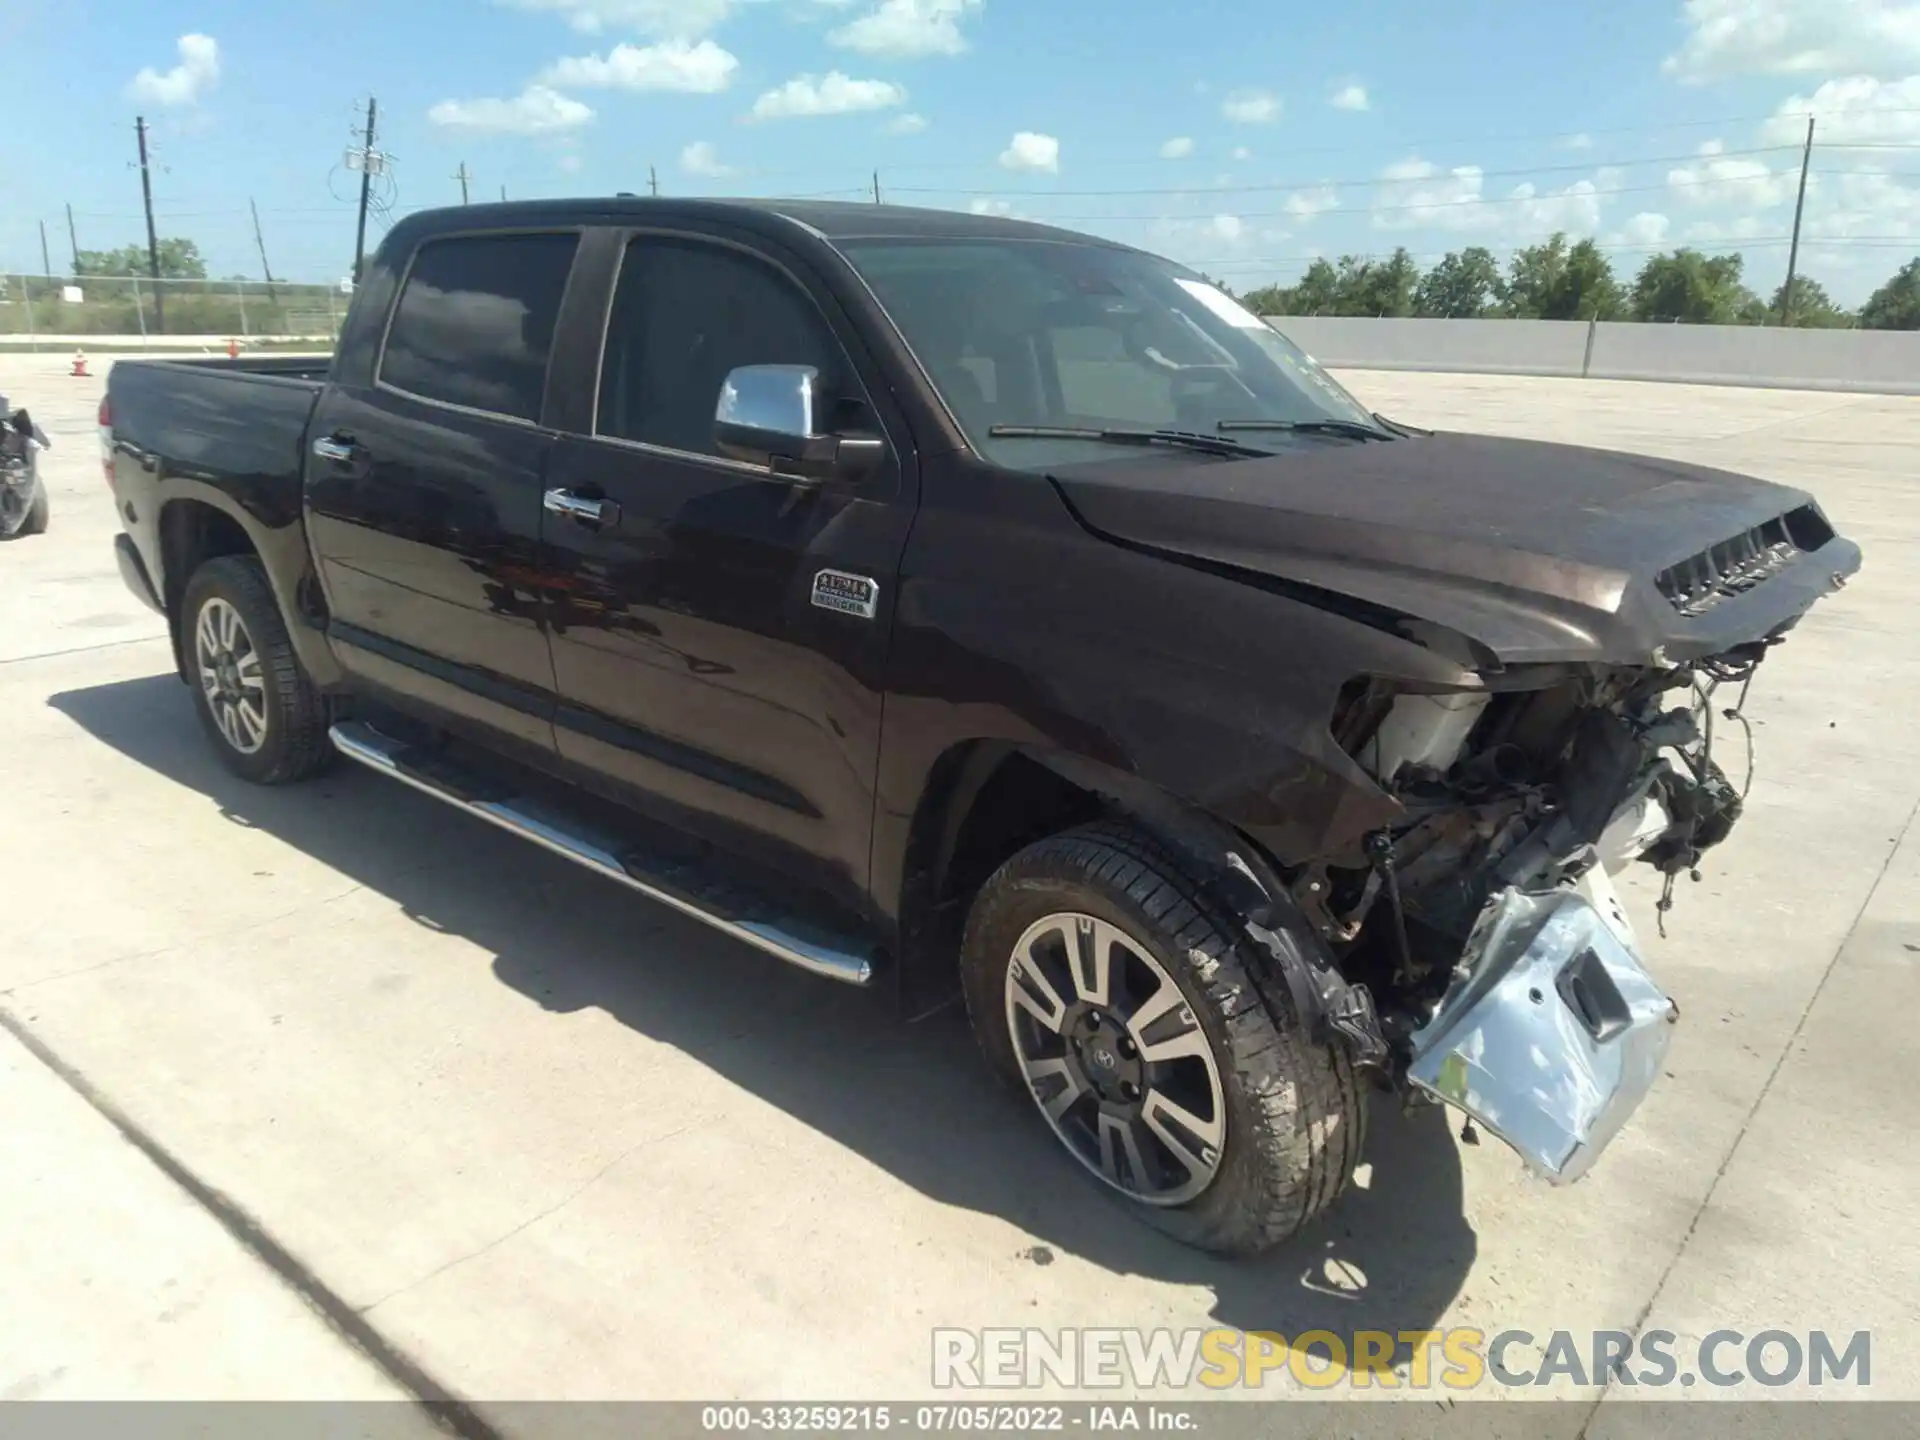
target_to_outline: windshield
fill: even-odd
[[[1177,264],[1143,253],[1097,245],[1014,239],[843,241],[842,251],[886,308],[976,450],[997,463],[1026,469],[1113,456],[1114,446],[1099,439],[993,435],[995,427],[1036,426],[1187,431],[1215,435],[1243,424],[1336,421],[1377,426],[1368,411],[1297,347],[1215,286]],[[1251,437],[1261,445],[1328,442],[1263,434]]]

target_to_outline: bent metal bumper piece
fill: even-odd
[[[1461,1109],[1516,1150],[1531,1169],[1558,1185],[1580,1178],[1641,1102],[1660,1073],[1678,1011],[1639,962],[1631,933],[1605,874],[1595,866],[1576,888],[1543,892],[1505,891],[1488,903],[1468,941],[1456,980],[1429,1023],[1413,1035],[1409,1079],[1422,1090]]]

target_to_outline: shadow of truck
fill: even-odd
[[[211,754],[180,681],[167,674],[64,692],[48,702],[98,741],[213,802],[231,822],[259,829],[395,903],[418,924],[462,937],[491,956],[494,976],[554,1013],[597,1008],[649,1039],[669,1045],[940,1203],[1001,1216],[1036,1237],[1035,1260],[1050,1246],[1119,1272],[1212,1289],[1214,1318],[1224,1326],[1294,1335],[1310,1329],[1410,1331],[1427,1329],[1459,1291],[1476,1255],[1476,1238],[1463,1217],[1459,1157],[1442,1111],[1405,1113],[1378,1096],[1365,1164],[1368,1174],[1329,1215],[1278,1250],[1252,1261],[1226,1261],[1183,1248],[1136,1221],[1057,1151],[1038,1116],[987,1074],[957,1007],[910,1026],[895,1018],[885,995],[859,992],[807,975],[405,788],[349,766],[287,790],[252,787],[226,773]],[[715,1185],[752,1183],[750,1177],[715,1176]]]

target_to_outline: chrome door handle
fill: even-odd
[[[618,505],[609,500],[587,497],[565,489],[553,489],[544,493],[544,507],[547,511],[586,524],[611,524],[617,521],[619,513]]]
[[[359,449],[353,442],[329,436],[316,439],[312,445],[312,452],[315,457],[324,461],[342,464],[352,463],[356,459]]]

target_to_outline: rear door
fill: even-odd
[[[899,562],[912,514],[913,474],[904,425],[872,399],[885,391],[844,316],[797,259],[712,236],[632,234],[619,257],[589,432],[562,438],[550,462],[547,490],[606,504],[599,524],[549,511],[544,532],[551,573],[557,744],[561,754],[604,775],[684,825],[856,903],[866,887],[885,662]],[[889,456],[873,474],[809,488],[716,453],[713,414],[728,371],[749,364],[813,364],[834,401],[832,429],[886,435]]]
[[[578,244],[577,232],[489,232],[426,239],[411,259],[369,385],[328,387],[309,431],[307,522],[331,616],[330,634],[342,663],[361,684],[437,722],[552,753],[553,672],[537,586],[542,484],[554,437],[542,424],[552,343]]]

